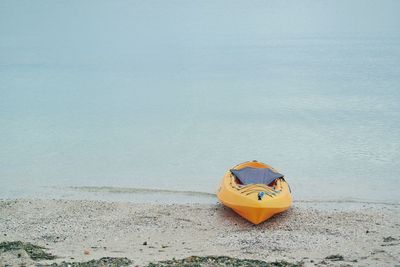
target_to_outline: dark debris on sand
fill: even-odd
[[[383,242],[390,242],[397,241],[397,239],[391,236],[387,236],[389,237],[385,237],[383,238]]]
[[[85,262],[69,262],[55,263],[48,265],[36,265],[39,267],[119,267],[128,266],[132,264],[132,261],[127,258],[118,258],[108,257],[104,257],[102,258],[97,260],[93,260]]]
[[[16,241],[7,241],[5,242],[1,242],[0,245],[0,253],[2,252],[6,252],[18,250],[25,250],[26,252],[32,260],[51,260],[56,258],[57,257],[45,251],[46,248],[40,246],[34,245],[28,242]]]
[[[178,260],[175,259],[171,260],[157,262],[148,264],[146,267],[223,267],[227,266],[240,267],[296,267],[304,266],[300,263],[295,264],[284,261],[268,262],[257,260],[244,259],[240,259],[223,256],[210,256],[206,257],[192,256],[187,258]]]
[[[204,257],[192,256],[187,258],[178,260],[175,259],[171,260],[150,263],[145,267],[229,267],[297,267],[304,266],[301,264],[295,264],[284,261],[268,262],[258,260],[240,259],[233,258],[222,256],[219,257],[213,256]],[[126,258],[117,258],[105,257],[98,260],[93,260],[86,262],[69,262],[55,263],[48,265],[36,265],[39,267],[117,267],[130,266],[133,262]]]
[[[325,259],[327,260],[334,261],[344,261],[344,257],[343,256],[339,254],[334,254],[336,255],[331,255],[326,257]]]

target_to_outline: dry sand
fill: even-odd
[[[14,201],[0,201],[0,241],[22,241],[46,247],[53,254],[59,257],[53,261],[41,261],[45,263],[68,261],[86,261],[103,257],[127,257],[133,261],[133,266],[141,266],[149,262],[177,258],[182,258],[194,255],[200,256],[213,255],[263,260],[267,261],[284,260],[295,263],[299,262],[307,266],[394,266],[400,264],[400,205],[333,203],[328,205],[320,204],[316,209],[312,203],[297,203],[287,212],[276,216],[262,224],[255,226],[245,221],[230,210],[220,205],[199,204],[179,205],[166,205],[63,200],[16,200]],[[37,264],[21,251],[18,258],[12,252],[0,253],[0,266],[8,264],[15,265],[24,264],[29,266]],[[329,256],[338,254],[344,258],[324,259]]]

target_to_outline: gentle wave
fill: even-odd
[[[148,194],[158,193],[169,194],[175,194],[191,196],[216,197],[216,194],[204,192],[194,191],[187,191],[175,190],[161,189],[139,188],[119,187],[101,186],[103,187],[89,186],[74,186],[72,187],[67,187],[74,190],[76,190],[88,192],[95,192],[118,193],[122,193],[127,194],[131,193]]]
[[[368,200],[356,199],[345,199],[337,200],[333,199],[329,199],[327,200],[295,200],[292,202],[297,203],[322,203],[343,204],[347,203],[362,204],[368,204],[387,205],[391,205],[395,206],[400,205],[400,203],[394,202],[384,202]]]

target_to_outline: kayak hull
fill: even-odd
[[[288,183],[282,178],[275,181],[272,185],[268,186],[264,184],[254,184],[242,186],[236,180],[231,171],[227,171],[222,180],[217,193],[217,196],[221,203],[233,210],[242,217],[254,224],[258,224],[263,222],[278,213],[288,210],[292,204],[292,197]],[[246,162],[233,167],[238,170],[246,167],[261,168],[271,168],[271,170],[275,171],[272,167],[260,162]],[[265,196],[260,200],[258,196],[260,192],[264,192]]]

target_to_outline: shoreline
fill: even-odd
[[[111,203],[116,202],[124,202],[140,204],[142,203],[161,204],[176,204],[180,205],[185,204],[218,204],[218,200],[214,192],[195,191],[187,190],[167,189],[132,187],[100,186],[42,186],[31,192],[15,194],[6,194],[0,197],[0,201],[25,200],[54,200],[103,201]],[[349,205],[362,207],[364,205],[387,205],[400,206],[400,202],[396,199],[391,200],[387,199],[381,200],[370,198],[331,198],[303,197],[294,196],[293,203],[301,205],[309,203],[314,207],[316,205],[320,206],[337,205],[345,206]],[[0,191],[0,195],[5,192]]]
[[[278,215],[259,225],[255,226],[241,218],[229,209],[219,204],[152,204],[79,200],[38,200],[18,199],[16,200],[0,200],[0,242],[13,241],[21,241],[44,247],[53,255],[57,255],[56,259],[43,261],[43,263],[82,262],[108,257],[126,258],[132,261],[131,266],[143,266],[152,262],[186,258],[193,256],[225,256],[242,259],[260,260],[268,262],[283,261],[295,264],[301,263],[305,266],[360,266],[393,266],[400,263],[400,205],[371,204],[331,203],[313,206],[312,202],[296,202],[290,210]],[[22,260],[13,254],[0,252],[0,264],[15,263]],[[27,257],[25,265],[36,264]]]

